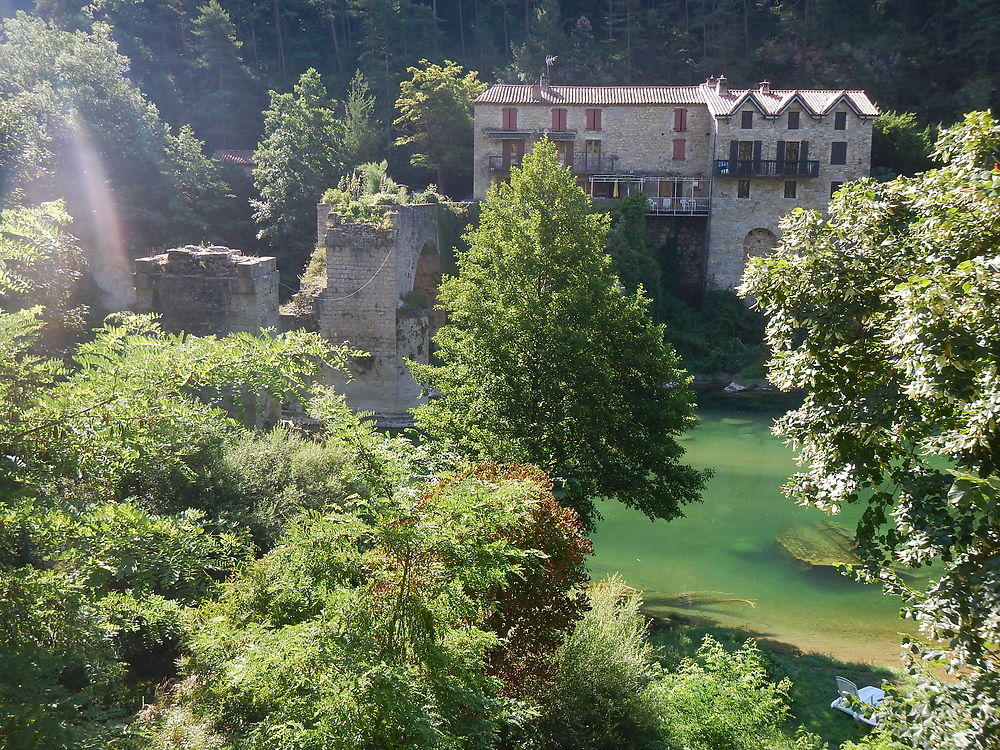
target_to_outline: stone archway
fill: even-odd
[[[744,267],[751,258],[767,256],[771,253],[778,243],[776,235],[770,230],[763,228],[756,228],[747,233],[743,241],[744,259]]]

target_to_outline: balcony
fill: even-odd
[[[619,174],[592,175],[589,179],[591,197],[595,200],[615,200],[640,192],[645,193],[648,203],[647,215],[672,216],[708,216],[711,211],[711,180],[703,177],[683,177],[660,175]]]
[[[521,166],[521,154],[515,154],[506,158],[501,155],[489,155],[489,171],[494,172],[508,172],[511,166]]]
[[[715,172],[716,176],[739,177],[819,177],[819,160],[786,161],[782,160],[735,160],[723,159],[715,161]]]
[[[706,197],[650,197],[648,214],[657,215],[677,215],[708,216],[710,207],[710,199]]]
[[[573,172],[579,174],[600,174],[605,172],[614,173],[618,158],[616,155],[606,156],[599,154],[575,155],[572,165],[566,165],[572,167]]]

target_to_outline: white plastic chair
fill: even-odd
[[[852,707],[852,699],[873,708],[878,706],[885,696],[884,690],[873,686],[866,686],[859,689],[855,683],[843,677],[835,676],[838,688],[838,696],[831,704],[831,708],[839,710],[868,725],[875,726],[876,721],[863,713],[856,711]]]

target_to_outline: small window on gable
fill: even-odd
[[[502,113],[502,124],[501,126],[503,130],[517,130],[517,108],[503,108]]]
[[[833,142],[831,145],[831,156],[830,165],[846,165],[847,155],[847,142]]]
[[[585,110],[586,120],[586,130],[591,131],[601,131],[601,109],[589,108]]]
[[[793,180],[788,180],[784,182],[784,198],[797,198],[797,181]]]
[[[741,114],[741,129],[753,129],[753,111],[743,111]]]
[[[551,129],[554,131],[565,131],[567,128],[567,110],[563,108],[557,108],[552,110],[552,125]]]
[[[843,181],[832,181],[830,185],[830,197],[832,198],[836,192],[840,190],[843,184]]]
[[[790,130],[799,129],[800,125],[800,113],[797,111],[788,112],[788,119],[787,123]]]
[[[688,128],[687,121],[688,109],[679,108],[674,110],[674,124],[673,128],[675,132],[685,132]]]
[[[672,159],[675,161],[684,161],[686,158],[686,139],[673,139]]]
[[[834,122],[834,130],[846,130],[847,118],[847,112],[836,112]]]
[[[739,180],[737,187],[737,198],[750,198],[750,180]]]

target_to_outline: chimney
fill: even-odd
[[[770,94],[770,82],[766,80],[759,82],[759,92],[762,94]]]
[[[714,76],[710,76],[705,80],[705,85],[709,86],[710,87],[714,87],[716,83],[716,79]]]
[[[727,96],[729,92],[727,84],[727,80],[725,76],[719,76],[716,82],[716,93],[720,96]]]
[[[532,100],[541,100],[542,87],[540,83],[536,83],[532,84],[531,91],[531,96]]]
[[[550,93],[551,89],[550,90],[549,76],[547,75],[540,76],[539,86],[541,91],[545,93]]]

